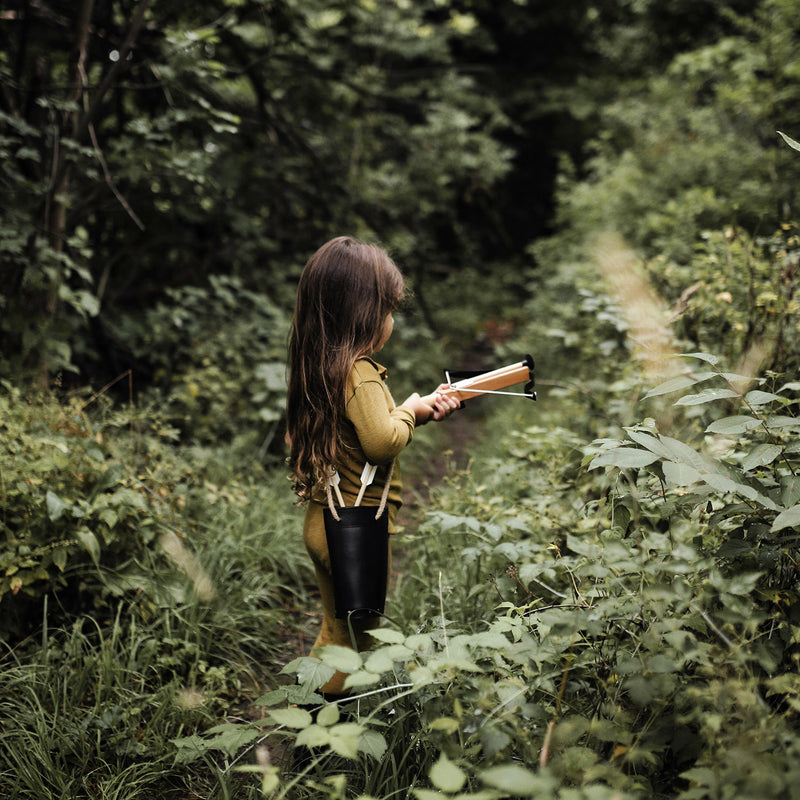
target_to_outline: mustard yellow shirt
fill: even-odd
[[[386,383],[386,369],[367,356],[356,361],[348,376],[346,386],[346,414],[347,422],[343,436],[347,456],[342,464],[337,465],[340,481],[339,487],[347,505],[353,505],[361,485],[360,478],[366,462],[379,466],[374,479],[362,498],[362,505],[379,505],[390,464],[412,440],[415,427],[415,417],[412,410],[403,406],[396,407]],[[402,502],[402,482],[399,467],[396,462],[387,500],[398,508]],[[328,502],[323,492],[315,494],[314,501]]]

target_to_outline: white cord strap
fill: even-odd
[[[392,461],[388,469],[386,480],[384,485],[380,502],[375,517],[376,520],[380,518],[385,508],[395,467],[395,461]],[[336,509],[333,500],[331,488],[334,483],[334,479],[333,475],[336,471],[332,471],[325,483],[326,493],[329,508],[333,517],[337,521],[341,521]]]

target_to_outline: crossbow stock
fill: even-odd
[[[526,355],[524,360],[510,365],[486,372],[445,371],[445,382],[448,386],[439,393],[453,394],[462,402],[473,397],[483,394],[495,394],[536,399],[536,394],[534,390],[534,362],[531,355]],[[515,392],[503,391],[507,388],[525,382],[524,392]],[[434,398],[435,394],[428,397]]]

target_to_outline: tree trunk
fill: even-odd
[[[64,112],[57,139],[54,143],[54,165],[53,170],[54,182],[51,188],[51,203],[52,215],[47,226],[50,245],[57,255],[63,253],[66,239],[66,223],[69,198],[71,169],[64,148],[59,145],[62,137],[74,138],[80,126],[80,102],[83,90],[83,78],[92,12],[95,0],[81,0],[75,19],[73,52],[70,60],[66,101],[76,104],[77,108]],[[47,307],[48,312],[53,316],[57,312],[59,290],[64,276],[62,263],[55,264],[56,274],[51,286]]]

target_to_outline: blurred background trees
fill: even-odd
[[[698,230],[734,224],[769,234],[794,211],[797,165],[777,143],[774,131],[800,129],[795,50],[796,7],[786,0],[712,2],[527,2],[359,0],[217,0],[202,5],[151,0],[38,2],[9,2],[0,18],[0,107],[3,217],[0,227],[2,373],[15,379],[107,381],[134,367],[137,390],[154,385],[167,389],[193,356],[177,346],[176,292],[192,289],[225,338],[226,302],[209,280],[218,275],[265,296],[279,309],[290,309],[295,277],[308,254],[329,235],[346,231],[385,243],[412,279],[428,327],[438,324],[429,289],[459,275],[509,275],[516,291],[530,284],[532,273],[557,269],[551,256],[534,263],[525,248],[565,228],[578,244],[593,229],[613,228],[646,253],[689,260]],[[274,364],[283,342],[254,356],[255,365]],[[229,335],[241,347],[241,331]]]

